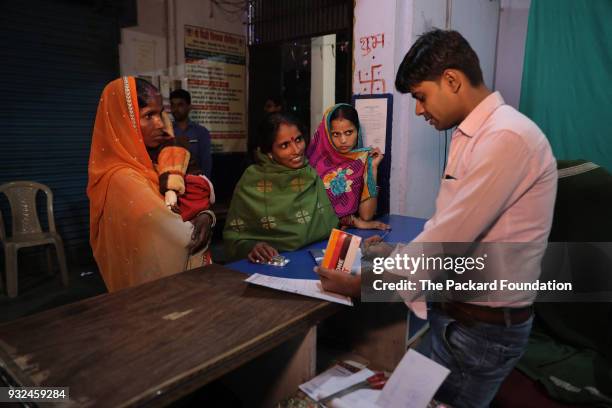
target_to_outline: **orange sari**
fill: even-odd
[[[188,265],[188,253],[187,246],[190,241],[193,225],[189,222],[183,222],[180,216],[169,211],[159,190],[158,176],[144,144],[140,129],[135,80],[131,76],[114,80],[105,87],[99,102],[93,134],[89,163],[87,192],[90,202],[90,241],[95,258],[109,292],[136,285],[180,272],[197,264]]]

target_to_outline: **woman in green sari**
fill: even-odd
[[[300,124],[294,117],[285,113],[275,113],[266,117],[259,128],[256,163],[247,168],[236,187],[229,210],[223,235],[227,254],[232,260],[246,257],[253,262],[267,261],[282,251],[290,251],[327,238],[333,228],[337,227],[339,221],[329,200],[323,184],[316,171],[310,167],[305,157],[306,141]]]

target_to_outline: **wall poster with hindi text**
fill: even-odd
[[[247,125],[246,108],[246,40],[244,36],[216,31],[200,27],[185,25],[185,72],[187,77],[188,89],[192,97],[191,119],[210,130],[213,153],[245,152],[246,148]]]

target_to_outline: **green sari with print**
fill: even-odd
[[[315,170],[306,163],[301,169],[291,169],[276,163],[267,156],[257,152],[257,163],[247,168],[236,186],[228,214],[223,234],[226,253],[231,260],[245,258],[257,242],[264,241],[279,251],[292,251],[314,242],[326,239],[333,228],[338,226],[338,219],[326,193],[323,183]]]

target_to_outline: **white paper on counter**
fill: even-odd
[[[379,406],[387,408],[403,408],[407,407],[416,408],[426,408],[438,389],[450,372],[447,368],[420,354],[411,348],[404,356],[394,371],[381,393],[377,401]]]

